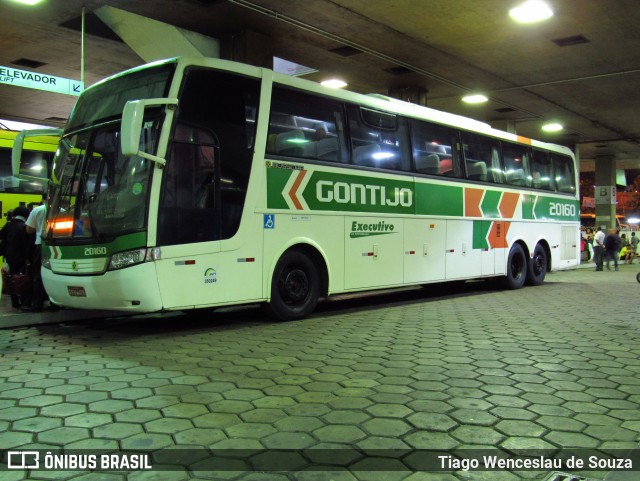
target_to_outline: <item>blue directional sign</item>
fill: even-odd
[[[79,81],[45,74],[16,69],[8,67],[0,66],[0,84],[4,84],[70,95],[78,96],[84,89],[84,83]]]

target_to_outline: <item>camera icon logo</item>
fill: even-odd
[[[35,451],[8,451],[8,469],[39,469],[39,452]]]

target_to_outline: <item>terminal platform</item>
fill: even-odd
[[[116,313],[69,310],[25,314],[11,309],[3,295],[0,325],[0,450],[41,450],[98,453],[127,451],[153,453],[153,469],[145,471],[0,470],[0,479],[10,481],[26,479],[147,480],[345,481],[513,481],[521,479],[565,481],[640,481],[640,461],[636,451],[640,437],[640,286],[635,278],[640,265],[620,265],[620,271],[595,272],[589,264],[570,271],[549,273],[543,286],[504,292],[484,282],[416,288],[324,303],[308,320],[280,323],[271,321],[256,307],[126,317]],[[570,454],[580,458],[592,453],[636,462],[633,469],[615,470],[605,463],[598,469],[434,469],[432,453],[472,457],[487,450],[527,457],[562,458]],[[218,453],[226,462],[212,463],[209,454]]]

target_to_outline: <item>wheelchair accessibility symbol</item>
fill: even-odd
[[[275,221],[274,216],[273,214],[264,214],[264,229],[274,229],[275,225]]]

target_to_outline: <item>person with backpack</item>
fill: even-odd
[[[605,237],[604,244],[606,256],[606,264],[607,270],[611,270],[610,267],[610,260],[613,259],[614,263],[615,271],[619,270],[618,266],[618,262],[619,252],[621,248],[622,242],[618,234],[616,229],[610,229],[609,234]]]
[[[26,229],[25,221],[29,216],[29,211],[26,207],[20,206],[14,209],[13,217],[2,231],[2,242],[4,245],[4,257],[9,267],[9,275],[12,276],[25,273],[26,265],[31,251],[30,246],[30,239]],[[19,309],[22,302],[26,302],[13,289],[10,284],[9,289],[11,293],[11,304],[13,308]]]

